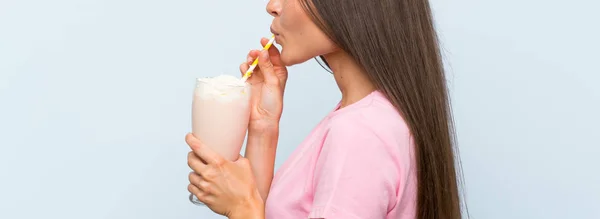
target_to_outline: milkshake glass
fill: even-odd
[[[192,110],[192,133],[197,138],[205,145],[209,147],[217,153],[227,159],[233,161],[239,157],[241,148],[245,138],[249,121],[250,109],[250,85],[238,78],[227,75],[220,75],[220,76],[209,78],[198,78],[196,84],[193,97]],[[189,199],[193,204],[203,205],[193,194],[190,194]]]

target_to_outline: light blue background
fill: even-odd
[[[269,35],[270,18],[265,12],[266,0],[187,0],[155,1],[129,0],[0,0],[0,219],[38,218],[85,219],[174,218],[219,218],[205,208],[188,203],[186,154],[189,150],[183,140],[190,127],[191,94],[195,77],[227,73],[235,75],[248,50],[259,48],[258,38]],[[444,49],[467,188],[466,193],[471,215],[475,219],[600,218],[600,116],[600,55],[599,2],[591,0],[551,1],[545,0],[456,0],[452,1],[432,0]],[[277,160],[279,167],[310,130],[335,104],[340,96],[332,77],[313,62],[291,67]]]

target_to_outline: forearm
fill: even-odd
[[[263,201],[266,201],[273,177],[274,171],[274,165],[279,132],[278,124],[273,124],[259,130],[249,131],[246,148],[245,156],[250,162],[259,192]]]

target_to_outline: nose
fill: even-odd
[[[279,16],[281,13],[281,0],[270,0],[266,7],[267,12],[272,16],[275,17]]]

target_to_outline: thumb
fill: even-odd
[[[266,84],[269,84],[274,85],[279,83],[279,80],[274,71],[274,67],[270,59],[269,51],[267,50],[263,50],[260,54],[258,61],[258,67],[260,68],[261,72],[262,73]]]

